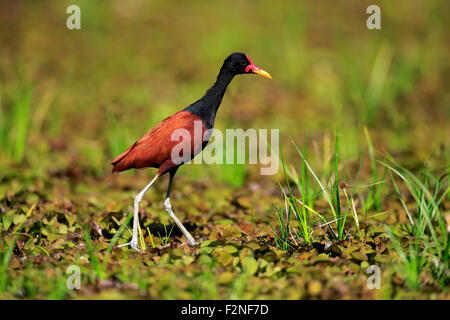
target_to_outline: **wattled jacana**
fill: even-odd
[[[171,210],[170,195],[174,176],[179,166],[195,157],[206,145],[209,141],[210,135],[206,134],[213,128],[216,114],[228,85],[235,75],[255,73],[270,79],[270,74],[253,64],[248,56],[243,53],[233,53],[225,59],[215,82],[202,98],[184,109],[170,116],[159,123],[120,155],[112,161],[113,172],[119,172],[134,168],[154,167],[159,169],[156,175],[146,187],[135,196],[134,203],[134,210],[132,238],[130,242],[121,246],[130,245],[133,249],[140,251],[138,244],[138,232],[139,224],[138,215],[139,205],[145,193],[159,177],[168,172],[170,176],[168,188],[164,204],[165,211],[169,214],[186,237],[189,244],[193,245],[198,244]],[[201,136],[199,140],[184,136],[177,140],[172,138],[174,131],[180,130],[194,136],[196,123],[201,125]],[[175,160],[172,154],[174,147],[186,144],[181,150],[192,150],[187,154],[182,154],[182,161]]]

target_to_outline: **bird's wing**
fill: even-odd
[[[205,130],[205,126],[199,117],[188,111],[182,110],[170,116],[159,123],[114,160],[110,163],[114,164],[113,172],[122,171],[133,168],[154,167],[158,167],[165,162],[171,160],[172,150],[175,146],[184,143],[186,147],[190,147],[192,157],[196,154],[201,151],[202,139]],[[201,136],[194,137],[194,128],[201,128]],[[187,139],[186,134],[188,134],[190,139]],[[175,130],[182,129],[179,131]]]

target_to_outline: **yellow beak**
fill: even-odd
[[[262,69],[258,69],[256,70],[252,70],[253,72],[269,79],[272,79],[271,75],[269,73]]]

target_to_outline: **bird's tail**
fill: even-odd
[[[126,164],[127,161],[123,161],[130,152],[135,145],[134,143],[132,146],[131,146],[125,151],[113,160],[111,163],[113,165],[112,172],[120,172],[129,169],[129,166],[127,165]]]

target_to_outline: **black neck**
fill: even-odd
[[[201,117],[203,121],[207,124],[207,127],[211,127],[213,126],[216,113],[220,105],[226,90],[229,84],[233,78],[234,74],[227,70],[222,68],[219,73],[216,81],[210,89],[208,89],[204,96],[199,100],[185,109]]]
[[[219,107],[225,92],[229,84],[235,75],[228,71],[227,71],[222,68],[219,73],[216,81],[211,88],[207,90],[207,91],[201,100],[204,100],[205,104],[216,112]]]

